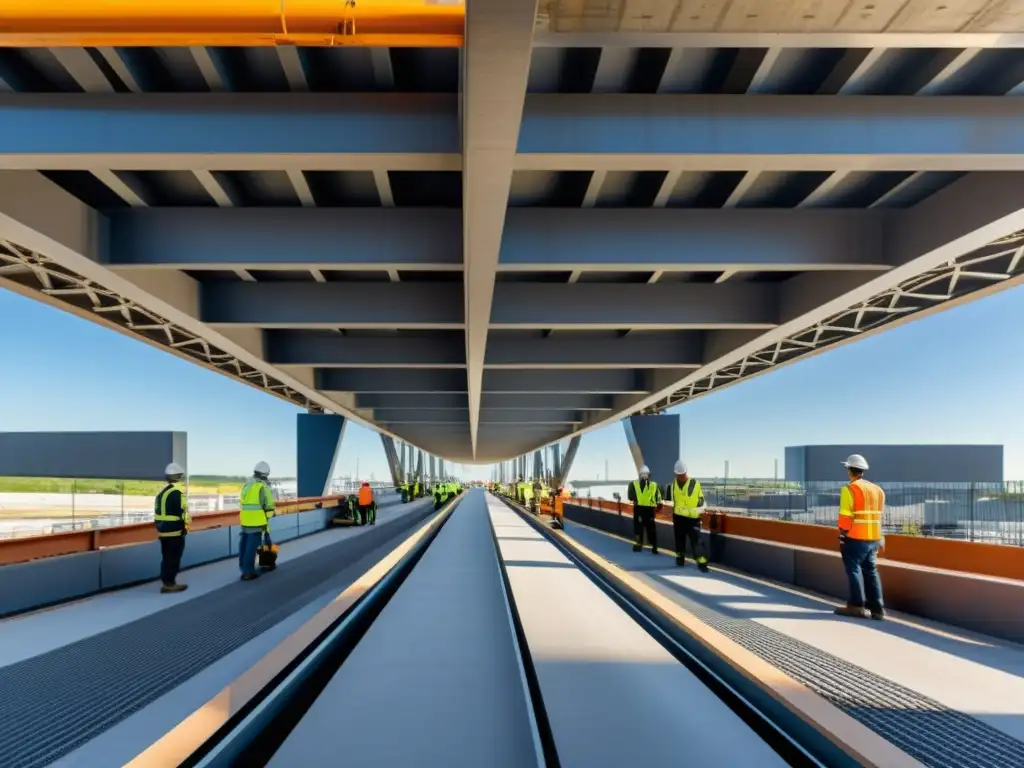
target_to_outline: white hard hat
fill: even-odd
[[[648,467],[645,465],[640,468],[639,473],[641,476],[644,475],[649,475],[650,471]]]
[[[682,460],[678,460],[674,466],[674,474],[679,475],[684,475],[688,473],[688,469],[686,465]]]
[[[165,476],[184,475],[184,470],[181,466],[176,463],[172,462],[166,466],[164,472]]]
[[[862,455],[856,454],[852,454],[842,463],[845,467],[864,471],[869,469],[869,466],[866,460]]]
[[[270,469],[269,465],[265,462],[261,461],[255,465],[254,470],[254,474],[266,475],[270,475]]]

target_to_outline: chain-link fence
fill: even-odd
[[[152,521],[155,496],[163,486],[163,482],[110,480],[0,477],[0,538],[7,538],[66,532]],[[207,481],[196,477],[188,482],[189,509],[193,515],[237,508],[241,482]]]
[[[1024,481],[999,483],[879,483],[887,495],[883,522],[886,533],[927,536],[1024,546]],[[832,526],[836,524],[842,482],[819,482],[795,483],[767,480],[742,480],[701,479],[708,506],[723,509],[732,514]]]

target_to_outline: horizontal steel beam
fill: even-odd
[[[466,393],[466,376],[464,371],[440,369],[424,369],[405,371],[399,374],[388,370],[369,368],[361,369],[316,369],[314,377],[315,386],[317,390],[362,393],[394,393],[408,394],[431,393]]]
[[[564,409],[580,411],[610,411],[614,400],[611,395],[575,392],[547,393],[538,394],[532,393],[495,393],[483,392],[481,401],[482,407],[491,410],[507,410],[511,411],[545,409]]]
[[[582,422],[582,414],[578,411],[563,411],[540,409],[533,411],[518,411],[481,409],[480,423],[507,424],[515,425],[522,424],[551,424],[574,425]],[[379,422],[390,424],[423,423],[468,423],[469,413],[468,409],[440,409],[422,408],[417,410],[407,409],[385,409],[374,410],[374,419]]]
[[[535,209],[511,208],[506,215],[499,271],[561,271],[584,270],[645,271],[886,270],[881,247],[884,223],[899,215],[880,211],[826,210]],[[109,236],[102,258],[112,266],[201,270],[255,269],[260,270],[462,270],[461,212],[447,209],[207,208],[176,209],[158,208],[120,211],[110,215]]]
[[[645,329],[649,330],[747,328],[771,328],[779,321],[779,286],[749,283],[699,284],[548,284],[500,283],[495,286],[491,327],[530,329]],[[448,329],[463,327],[462,286],[456,283],[374,283],[214,282],[201,285],[201,317],[205,323],[255,326],[265,328],[373,328]]]
[[[579,370],[485,370],[483,378],[483,393],[517,394],[526,393],[547,394],[561,393],[572,394],[586,393],[595,394],[622,394],[643,393],[649,391],[646,372],[637,370],[620,369],[591,371]]]
[[[595,333],[561,332],[547,337],[527,338],[492,337],[487,346],[485,364],[487,368],[539,368],[563,369],[700,367],[703,353],[703,336],[697,332],[638,332],[622,338],[615,332]],[[403,334],[383,332],[370,337],[346,335],[333,331],[276,329],[264,331],[264,351],[267,361],[274,365],[289,365],[344,368],[374,367],[395,368],[465,368],[465,350],[463,335],[455,331],[414,332]]]
[[[529,393],[542,394],[639,394],[649,391],[648,377],[644,371],[627,369],[588,371],[564,370],[486,370],[483,379],[484,393],[511,394]],[[417,369],[398,373],[385,369],[366,368],[360,369],[328,369],[315,369],[314,381],[317,390],[362,393],[385,393],[404,394],[431,393],[464,393],[466,389],[466,376],[463,371],[440,369]]]
[[[438,283],[427,286],[422,283],[375,283],[211,282],[200,285],[200,313],[202,321],[210,324],[245,325],[266,328],[367,328],[460,329],[463,321],[462,286],[457,283]]]
[[[298,93],[276,94],[236,93],[198,94],[0,94],[0,167],[48,170],[90,169],[161,170],[457,170],[462,166],[457,96],[437,94],[332,94]]]
[[[648,209],[549,209],[511,208],[507,211],[499,268],[504,271],[562,271],[587,270],[634,271],[744,271],[834,269],[886,270],[887,266],[881,259],[883,212],[848,210],[768,210],[746,209],[691,210],[666,208]]]
[[[254,269],[391,270],[462,270],[462,222],[459,210],[392,208],[269,208],[155,208],[120,211],[110,215],[109,244],[103,257],[111,266],[227,270],[238,268]]]
[[[617,284],[599,283],[551,284],[500,283],[495,286],[491,326],[530,329],[620,329],[624,328],[657,330],[672,329],[771,328],[778,322],[779,304],[777,286],[739,283],[709,284]]]
[[[441,409],[460,409],[465,410],[468,406],[468,401],[465,393],[444,392],[440,393],[387,393],[355,394],[355,407],[362,409],[377,409],[382,408],[392,410],[399,409],[417,410],[422,408]]]
[[[374,367],[401,368],[465,368],[465,351],[463,334],[457,331],[441,331],[417,335],[383,335],[378,338],[345,336],[333,331],[309,331],[269,330],[264,333],[264,348],[267,359],[271,364],[345,368]]]
[[[694,171],[761,170],[799,171],[872,170],[887,171],[1024,170],[1024,101],[1000,97],[786,96],[776,95],[532,94],[527,98],[518,144],[516,170]]]
[[[1019,131],[1024,104],[1001,97],[945,97],[613,94],[531,94],[526,99],[515,164],[517,170],[723,171],[728,170],[1024,170],[1024,132]],[[411,94],[108,94],[0,94],[0,168],[167,170],[459,170],[461,166],[458,102],[455,95]]]
[[[698,332],[638,332],[622,337],[616,333],[580,333],[567,331],[540,338],[512,338],[490,337],[485,360],[485,368],[564,368],[598,369],[603,368],[657,368],[700,367],[703,353],[703,335]]]

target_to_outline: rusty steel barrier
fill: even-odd
[[[152,521],[134,524],[0,540],[0,566],[44,558],[98,550],[104,548],[149,542],[156,539],[156,532]],[[292,514],[333,505],[343,497],[337,496],[309,497],[277,503],[277,516]],[[192,516],[190,528],[191,532],[234,525],[238,523],[238,509]]]
[[[972,574],[1024,581],[1024,548],[1005,545],[895,534],[888,534],[880,556],[882,560]],[[838,530],[828,526],[734,515],[715,508],[709,508],[702,516],[702,528],[706,531],[819,550],[838,551]],[[622,515],[633,515],[631,502],[581,497],[565,501],[582,507]],[[657,519],[671,523],[672,507],[663,503],[655,514]]]

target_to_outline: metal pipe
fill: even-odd
[[[465,0],[145,0],[0,0],[0,47],[255,46],[297,45],[306,46],[424,47],[460,47],[464,40]]]

